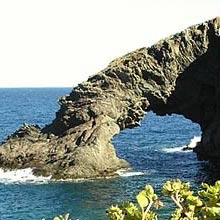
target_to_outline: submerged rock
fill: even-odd
[[[220,81],[220,40],[219,36],[220,18],[215,19],[193,26],[179,33],[169,37],[148,48],[142,48],[114,60],[101,72],[91,77],[87,81],[80,84],[67,96],[60,98],[60,108],[53,122],[42,129],[37,126],[25,125],[8,138],[2,145],[0,149],[0,167],[12,169],[32,167],[37,175],[50,175],[54,178],[60,179],[73,178],[85,178],[106,177],[114,175],[116,170],[130,166],[126,161],[117,157],[115,150],[111,142],[112,138],[122,130],[126,128],[132,128],[139,125],[146,112],[151,110],[160,115],[170,114],[174,113],[183,115],[195,122],[200,124],[202,131],[202,139],[196,150],[200,158],[209,160],[220,158]]]

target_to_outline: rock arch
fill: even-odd
[[[202,159],[213,160],[220,158],[220,50],[220,40],[219,36],[220,18],[214,19],[191,27],[179,33],[169,37],[148,48],[142,48],[114,60],[103,70],[77,86],[69,95],[60,99],[60,110],[56,113],[56,117],[52,123],[41,129],[37,126],[24,125],[4,142],[0,149],[0,166],[11,169],[18,168],[32,167],[37,175],[51,175],[55,178],[91,178],[115,175],[117,169],[130,166],[127,162],[117,157],[111,141],[112,137],[125,128],[131,128],[139,125],[141,120],[147,111],[151,110],[160,115],[176,113],[181,114],[195,122],[200,124],[202,132],[202,141],[195,150]]]

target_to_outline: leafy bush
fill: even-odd
[[[171,198],[174,203],[176,208],[169,218],[172,220],[220,220],[220,181],[218,181],[212,186],[202,182],[202,190],[198,191],[196,195],[190,188],[190,183],[183,183],[178,179],[175,180],[167,181],[162,188],[162,194],[167,197]],[[108,220],[157,220],[158,214],[157,216],[156,210],[160,208],[163,204],[158,198],[154,191],[153,187],[150,185],[146,185],[144,189],[140,191],[136,197],[137,204],[127,201],[120,205],[112,205],[107,211]],[[56,216],[53,220],[71,220],[69,214]]]
[[[70,215],[68,214],[64,215],[60,215],[53,218],[53,220],[71,220]]]
[[[176,208],[169,218],[172,220],[220,220],[220,181],[217,181],[213,187],[209,185],[204,183],[202,184],[203,190],[198,191],[196,195],[194,193],[190,188],[190,183],[183,183],[178,179],[174,180],[168,181],[163,185],[162,191],[163,195],[170,198],[175,203]],[[125,202],[120,205],[114,205],[110,207],[107,211],[107,215],[109,220],[157,220],[156,208],[157,209],[164,205],[158,198],[154,191],[153,187],[147,184],[144,189],[138,193],[137,197],[136,195],[137,204],[130,202]]]

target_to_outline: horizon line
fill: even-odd
[[[77,86],[0,86],[0,89],[33,89],[31,88],[35,89],[36,87],[36,89],[40,88],[38,89],[45,88],[74,88]]]

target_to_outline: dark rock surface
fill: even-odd
[[[102,71],[76,87],[69,95],[60,99],[60,109],[57,113],[54,121],[41,130],[38,126],[25,125],[17,131],[4,142],[0,149],[0,166],[7,169],[32,167],[37,175],[51,175],[55,178],[89,178],[110,176],[115,175],[115,171],[120,168],[124,168],[130,166],[127,162],[117,157],[111,141],[113,137],[125,128],[131,128],[138,125],[147,111],[153,110],[156,114],[161,115],[176,113],[180,114],[193,121],[200,124],[202,131],[202,139],[195,150],[201,159],[214,160],[220,158],[220,41],[219,33],[220,19],[216,18],[198,25],[193,26],[179,33],[169,37],[148,48],[142,48],[114,60]]]

